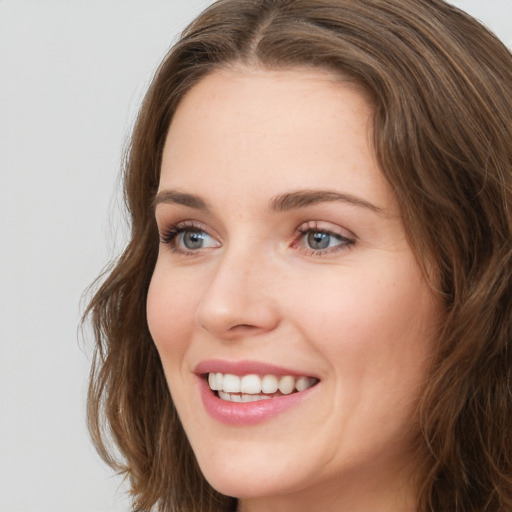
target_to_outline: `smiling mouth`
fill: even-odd
[[[212,372],[207,375],[208,384],[211,390],[222,400],[232,402],[251,402],[272,399],[272,398],[297,393],[306,390],[317,384],[319,380],[313,377],[305,376],[293,376],[289,375],[279,376],[270,374],[262,376],[255,374],[251,374],[240,376],[232,374],[225,374],[218,372]]]

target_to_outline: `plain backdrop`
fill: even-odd
[[[138,107],[156,66],[181,30],[210,1],[199,0],[0,0],[0,429],[0,512],[92,512],[129,511],[129,503],[120,480],[105,467],[91,446],[85,424],[85,398],[90,352],[77,335],[81,294],[108,261],[122,249],[126,232],[120,207],[119,176],[121,157]],[[512,0],[453,0],[456,4],[481,19],[512,47]]]

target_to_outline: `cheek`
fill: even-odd
[[[184,352],[187,347],[187,341],[190,337],[194,325],[193,321],[198,292],[196,287],[185,285],[167,275],[160,268],[157,264],[149,287],[146,306],[148,327],[161,357],[170,352],[177,354]]]
[[[345,380],[350,375],[355,380],[366,379],[380,382],[387,379],[401,381],[401,376],[411,368],[411,378],[419,368],[423,369],[432,349],[432,341],[437,323],[438,312],[428,287],[414,261],[409,258],[400,260],[390,258],[390,264],[367,264],[364,272],[340,272],[339,277],[323,280],[321,291],[314,295],[306,293],[306,289],[312,290],[313,285],[319,286],[318,280],[303,281],[305,288],[303,293],[290,294],[288,312],[295,317],[307,338],[330,362],[335,372],[342,374]]]

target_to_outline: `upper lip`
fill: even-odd
[[[200,375],[214,372],[226,374],[227,373],[240,376],[250,374],[283,376],[288,375],[297,377],[304,376],[319,378],[315,375],[310,373],[282,367],[272,364],[262,362],[246,360],[236,361],[230,361],[214,359],[210,359],[201,362],[195,367],[194,372]]]

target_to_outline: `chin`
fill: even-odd
[[[276,468],[271,457],[258,461],[250,461],[245,458],[239,458],[236,463],[231,456],[225,456],[223,461],[222,457],[218,458],[214,464],[199,462],[200,468],[209,484],[216,490],[222,494],[243,499],[254,498],[260,498],[290,493],[306,487],[305,483],[310,481],[306,475],[298,474],[293,469],[293,465],[283,464]]]

